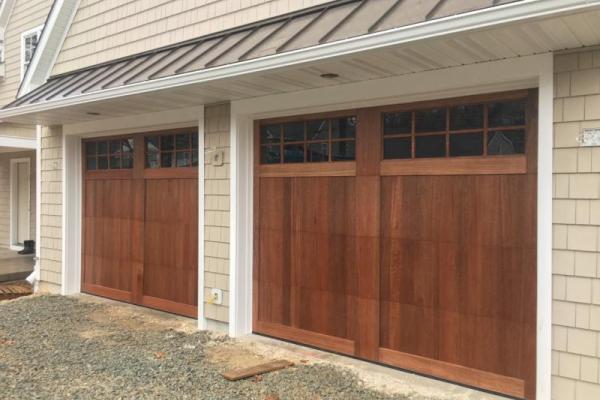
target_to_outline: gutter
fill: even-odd
[[[400,44],[404,44],[457,33],[466,32],[522,21],[586,10],[600,7],[600,0],[525,0],[522,1],[456,15],[342,40],[325,44],[202,70],[137,83],[133,84],[36,104],[31,104],[0,110],[0,120],[72,106],[190,85],[232,78],[253,73],[268,71],[290,66],[299,65],[382,48]]]

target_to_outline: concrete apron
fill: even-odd
[[[0,282],[4,282],[22,280],[24,279],[33,272],[35,261],[34,263],[33,255],[20,255],[15,251],[8,249],[0,249]]]

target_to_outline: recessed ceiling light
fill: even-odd
[[[329,79],[334,79],[339,77],[339,75],[335,73],[324,73],[320,75],[322,78]]]
[[[97,112],[88,112],[85,114],[93,116],[97,116],[101,114]]]

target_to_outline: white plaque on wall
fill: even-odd
[[[600,146],[600,128],[584,128],[578,139],[580,146]]]

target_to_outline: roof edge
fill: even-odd
[[[104,90],[82,94],[68,98],[7,108],[0,110],[0,119],[4,119],[78,105],[194,84],[213,81],[295,65],[299,65],[342,56],[431,38],[503,25],[510,23],[534,19],[600,7],[600,0],[527,0],[520,2],[510,3],[503,5],[432,20],[416,24],[373,33],[283,53],[258,58],[198,71],[193,71],[186,73]]]

